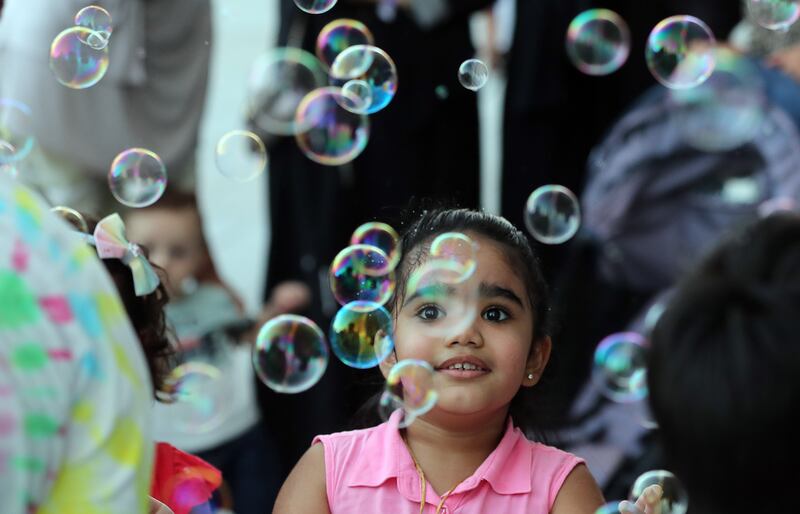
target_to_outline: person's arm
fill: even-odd
[[[330,514],[326,491],[324,452],[322,444],[315,444],[308,450],[298,462],[283,485],[279,493],[272,514],[306,514],[311,513]]]
[[[564,482],[558,493],[552,509],[551,514],[594,514],[599,507],[603,505],[604,501],[602,494],[596,482],[585,465],[579,465],[573,469]]]

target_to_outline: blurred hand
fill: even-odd
[[[149,496],[149,514],[174,514],[174,512],[168,507],[159,501]]]
[[[311,290],[307,285],[299,281],[285,281],[278,284],[273,290],[267,302],[262,309],[260,313],[253,329],[244,336],[245,341],[254,341],[261,327],[269,320],[279,315],[301,311],[307,307],[311,301]]]
[[[661,507],[660,503],[663,495],[663,490],[660,485],[656,484],[646,487],[635,503],[624,501],[620,502],[619,508],[620,514],[661,514]]]
[[[791,45],[776,51],[771,54],[766,58],[765,62],[768,67],[778,68],[798,82],[800,82],[800,43]]]

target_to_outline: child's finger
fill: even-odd
[[[637,508],[644,512],[646,514],[660,514],[660,502],[663,495],[663,489],[659,484],[654,484],[644,489],[644,490],[637,500],[636,503]]]
[[[633,502],[625,501],[621,501],[618,507],[620,514],[644,514]]]

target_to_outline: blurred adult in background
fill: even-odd
[[[338,251],[347,246],[351,232],[361,223],[375,219],[392,223],[413,196],[454,200],[465,207],[477,207],[479,200],[479,151],[476,93],[462,88],[457,79],[459,64],[475,55],[469,32],[469,14],[492,3],[488,0],[402,0],[392,16],[378,17],[378,2],[341,0],[328,14],[310,15],[299,10],[292,0],[282,0],[279,46],[298,46],[312,52],[320,29],[336,18],[353,18],[364,23],[374,35],[375,45],[386,51],[397,64],[399,83],[396,95],[386,108],[370,116],[370,139],[365,151],[352,163],[338,167],[321,166],[307,159],[299,150],[293,137],[276,139],[269,148],[270,168],[269,176],[272,242],[266,295],[277,284],[286,280],[302,280],[312,289],[314,300],[307,314],[325,328],[338,307],[328,288],[328,267]],[[368,392],[346,390],[345,385],[369,376],[369,372],[348,370],[333,357],[323,381],[307,392],[286,397],[263,389],[261,398],[267,419],[274,424],[273,431],[281,436],[285,462],[290,468],[318,433],[340,430]]]
[[[123,150],[134,147],[144,147],[157,153],[165,163],[171,187],[191,187],[194,181],[192,166],[205,95],[211,35],[210,0],[109,0],[101,3],[112,16],[113,30],[108,44],[109,64],[105,76],[96,84],[86,89],[74,90],[59,84],[49,66],[49,50],[54,38],[62,31],[73,26],[76,12],[94,2],[86,0],[51,1],[47,0],[9,0],[0,17],[0,97],[22,102],[30,108],[36,141],[33,152],[18,165],[20,179],[42,191],[53,204],[78,205],[97,216],[110,209],[115,202],[108,190],[106,175],[115,156]]]

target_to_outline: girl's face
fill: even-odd
[[[149,260],[166,271],[168,279],[166,285],[170,297],[181,297],[181,283],[188,278],[196,278],[206,264],[207,257],[202,245],[201,229],[198,216],[193,208],[173,209],[156,209],[137,211],[129,215],[126,220],[126,229],[129,240],[147,247],[149,251]]]
[[[459,415],[478,415],[504,412],[521,386],[534,386],[549,359],[550,347],[549,337],[534,343],[534,315],[526,293],[525,285],[499,244],[490,239],[477,234],[467,233],[479,246],[476,257],[477,267],[473,277],[447,294],[464,295],[467,287],[478,288],[477,314],[473,322],[466,328],[448,337],[432,335],[431,330],[447,316],[445,308],[428,300],[407,295],[395,307],[395,350],[397,360],[420,359],[429,362],[435,370],[434,382],[439,398],[435,411]],[[395,360],[390,357],[382,366],[385,375]]]

